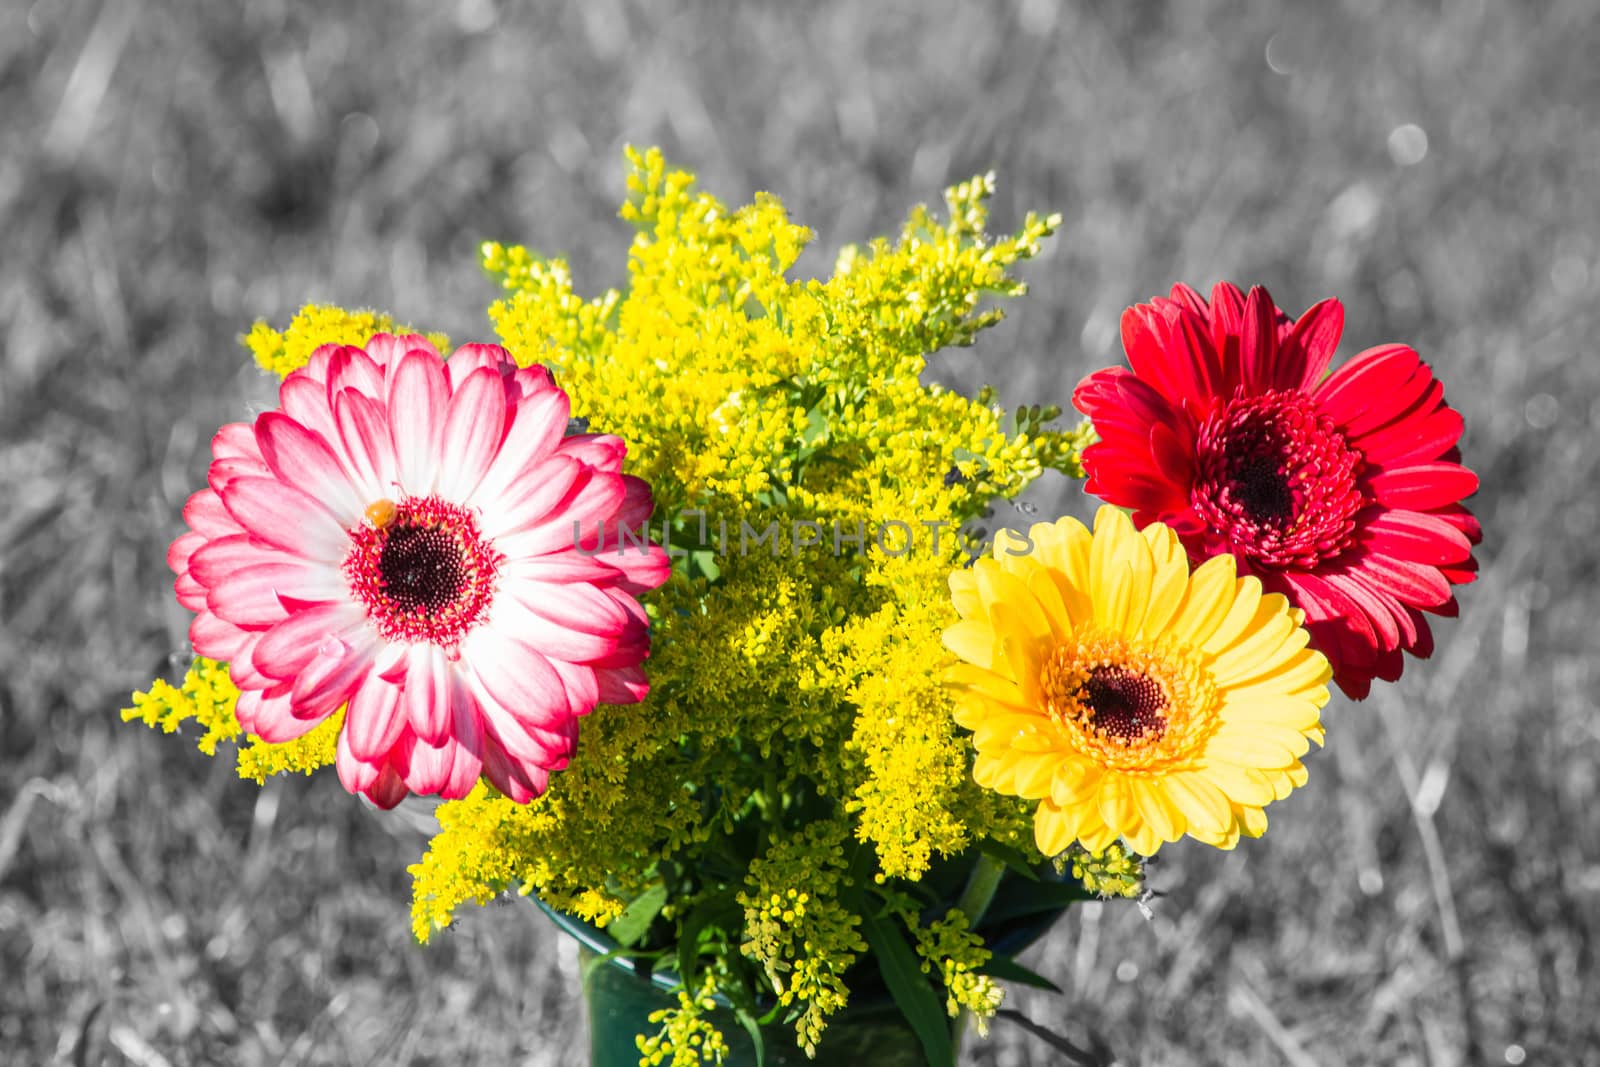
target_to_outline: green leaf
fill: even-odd
[[[1058,910],[1076,902],[1095,899],[1093,895],[1077,881],[1057,882],[1042,880],[1036,883],[1018,887],[1016,891],[1003,891],[997,895],[983,917],[987,924],[997,924],[1010,919]]]
[[[644,936],[668,899],[668,889],[664,883],[656,883],[629,903],[620,916],[607,927],[606,932],[624,946],[633,946]]]
[[[863,932],[870,949],[878,963],[893,1000],[920,1039],[930,1067],[953,1067],[955,1054],[949,1023],[938,996],[920,967],[916,954],[893,920],[863,914]]]
[[[1004,980],[1047,990],[1060,994],[1064,991],[1048,979],[1010,957],[995,956],[978,969],[978,973]]]
[[[747,1008],[737,1007],[733,1010],[736,1019],[749,1035],[756,1055],[756,1067],[764,1067],[764,1038],[758,1020]]]
[[[981,845],[981,851],[1003,862],[1007,868],[1031,882],[1039,882],[1039,877],[1020,850],[991,839],[985,839]]]
[[[727,928],[737,929],[740,916],[737,905],[726,897],[714,896],[702,901],[686,915],[681,924],[676,956],[679,976],[687,988],[696,988],[695,978],[704,941],[709,933],[713,939],[721,936]]]

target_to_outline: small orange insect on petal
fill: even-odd
[[[365,516],[375,529],[383,529],[390,525],[394,520],[397,514],[397,506],[394,501],[387,499],[379,499],[368,506],[365,510]]]

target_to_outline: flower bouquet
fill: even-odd
[[[1142,858],[1186,836],[1223,849],[1266,830],[1265,806],[1303,783],[1330,677],[1354,697],[1431,649],[1426,613],[1453,613],[1452,585],[1472,580],[1478,527],[1459,501],[1476,487],[1454,448],[1462,426],[1427,367],[1403,345],[1370,350],[1327,375],[1343,313],[1329,300],[1290,321],[1263,291],[1219,286],[1207,301],[1185,286],[1123,317],[1129,368],[1091,374],[1074,397],[1092,423],[1057,429],[1057,407],[1000,410],[988,389],[971,398],[921,380],[929,352],[972,342],[1024,288],[1011,272],[1060,221],[1032,214],[1009,236],[987,232],[988,177],[949,189],[943,218],[918,207],[897,238],[845,249],[825,281],[788,276],[810,236],[767,194],[732,212],[653,152],[631,152],[625,218],[635,225],[626,290],[581,298],[563,261],[487,243],[482,264],[503,290],[489,312],[500,343],[456,347],[376,314],[308,306],[281,331],[258,323],[245,344],[282,381],[277,408],[217,433],[209,475],[169,553],[197,657],[179,686],[158,681],[123,714],[172,731],[192,720],[204,752],[229,742],[246,779],[333,765],[343,786],[387,810],[411,794],[438,797],[436,836],[412,870],[416,938],[437,937],[463,905],[528,893],[584,944],[595,1062],[782,1062],[827,1050],[854,1062],[951,1064],[965,1018],[982,1031],[1001,1003],[1000,979],[1049,985],[1013,958],[1067,905],[1094,896],[1143,896]],[[1019,522],[1000,509],[1047,469],[1082,478],[1108,502],[1092,521]]]

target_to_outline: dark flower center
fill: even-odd
[[[1167,727],[1164,713],[1169,703],[1160,683],[1148,676],[1119,666],[1099,666],[1092,669],[1079,694],[1079,699],[1090,711],[1090,725],[1109,736],[1130,742],[1154,733],[1158,738]]]
[[[1358,482],[1363,465],[1361,454],[1348,446],[1340,430],[1303,393],[1270,391],[1257,397],[1236,397],[1203,423],[1197,441],[1199,473],[1191,492],[1191,505],[1228,550],[1261,566],[1312,568],[1348,547],[1354,530],[1353,516],[1367,503]]]
[[[1248,516],[1258,523],[1279,523],[1294,518],[1294,499],[1288,479],[1277,462],[1267,457],[1250,455],[1231,472],[1231,487],[1235,498]]]
[[[434,615],[458,601],[467,584],[468,572],[460,543],[452,533],[437,527],[402,526],[391,530],[379,553],[378,570],[384,592],[393,608],[402,612]]]
[[[380,502],[367,511],[369,521],[350,530],[352,545],[342,567],[354,597],[366,606],[370,620],[383,638],[393,641],[429,642],[453,649],[473,626],[486,617],[502,557],[481,534],[474,512],[431,496],[398,503]]]

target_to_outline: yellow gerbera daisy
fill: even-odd
[[[1302,614],[1278,594],[1264,594],[1255,577],[1237,578],[1232,555],[1217,555],[1192,572],[1177,534],[1159,522],[1138,531],[1123,511],[1102,506],[1092,534],[1074,518],[1033,525],[1025,537],[997,539],[994,555],[949,578],[960,619],[944,632],[944,644],[964,662],[951,667],[946,679],[958,693],[956,720],[975,734],[975,780],[986,788],[1039,801],[1034,827],[1039,850],[1053,857],[1075,841],[1096,852],[1120,836],[1144,856],[1185,835],[1231,849],[1242,835],[1259,836],[1268,825],[1263,807],[1307,780],[1300,758],[1313,740],[1323,742],[1318,712],[1328,699],[1329,663],[1309,647]]]

